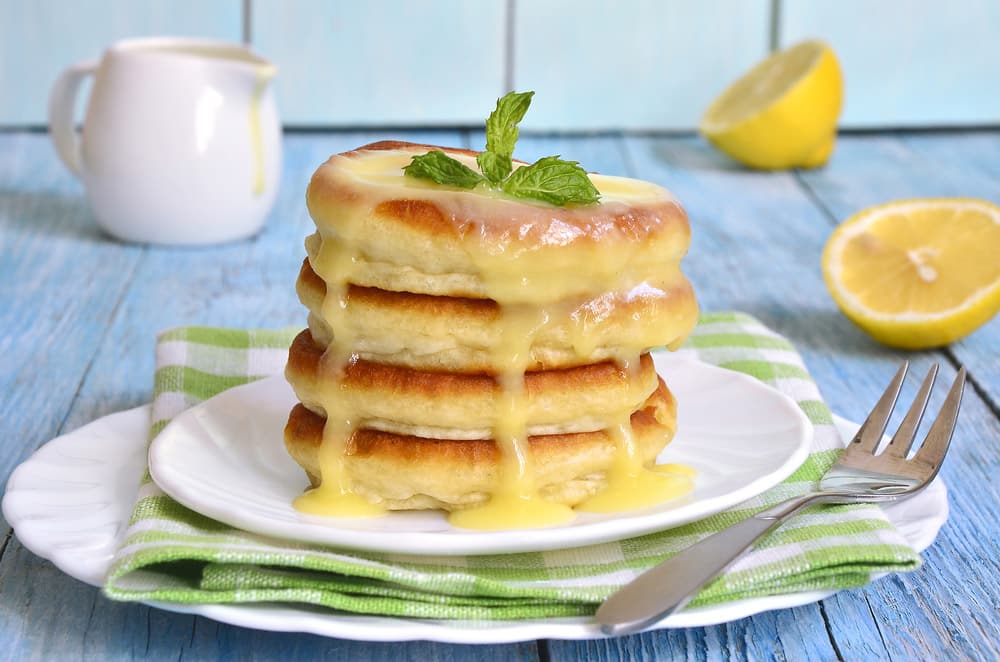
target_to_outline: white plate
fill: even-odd
[[[103,418],[45,445],[11,474],[3,502],[3,514],[25,547],[76,579],[99,587],[124,532],[143,467],[150,407],[142,407]],[[303,632],[347,639],[370,641],[426,640],[456,643],[506,643],[544,638],[583,639],[604,637],[588,618],[554,618],[505,622],[443,621],[367,616],[308,607],[270,604],[219,605],[182,605],[155,603],[158,608],[201,615],[222,622],[265,630]],[[918,552],[929,547],[948,516],[947,493],[940,477],[916,497],[884,507],[888,518]],[[833,592],[815,591],[744,600],[723,605],[685,610],[649,628],[654,629],[704,626],[735,620],[764,611],[798,606],[829,597]],[[835,416],[842,438],[851,438],[858,426]]]
[[[101,585],[130,516],[146,462],[146,444],[150,423],[150,407],[144,406],[98,419],[68,434],[48,442],[14,470],[9,478],[2,506],[4,516],[15,531],[23,546],[49,560],[72,576],[92,585]]]
[[[288,455],[281,440],[288,413],[297,400],[284,378],[277,376],[225,391],[178,416],[160,433],[149,450],[150,471],[156,483],[173,498],[192,509],[235,527],[274,537],[362,550],[414,554],[487,554],[558,549],[622,539],[670,528],[714,514],[765,491],[791,474],[806,458],[814,429],[794,401],[751,377],[689,359],[660,354],[655,356],[657,371],[665,377],[680,406],[677,435],[660,456],[660,461],[684,463],[698,470],[694,490],[690,496],[636,512],[605,514],[580,513],[568,524],[541,529],[511,531],[478,531],[451,527],[442,511],[393,512],[377,518],[340,519],[305,516],[290,505],[308,484],[305,474]]]

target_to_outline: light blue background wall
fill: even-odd
[[[817,34],[834,46],[845,73],[845,104],[842,126],[859,127],[981,124],[1000,123],[1000,0],[781,0],[779,37],[782,47]]]
[[[278,99],[287,126],[439,126],[479,124],[495,98],[512,87],[539,91],[525,128],[546,130],[629,129],[693,129],[707,103],[731,80],[775,47],[813,36],[829,40],[841,59],[847,83],[843,128],[1000,124],[1000,0],[423,0],[370,0],[366,2],[309,0],[0,0],[0,126],[43,125],[49,87],[62,68],[79,60],[98,56],[103,46],[121,37],[153,34],[198,35],[236,41],[244,38],[279,65]]]
[[[154,0],[150,1],[116,0],[0,0],[0,125],[45,124],[49,89],[62,69],[78,61],[98,57],[106,44],[125,37],[164,34],[183,36],[205,36],[236,41],[241,40],[241,0]]]

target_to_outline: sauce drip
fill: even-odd
[[[683,496],[693,489],[692,476],[652,471],[644,466],[631,424],[631,411],[624,411],[607,430],[615,445],[614,459],[606,475],[606,488],[576,506],[578,510],[597,513],[607,513],[641,509]],[[629,386],[634,390],[640,363],[639,355],[627,356],[620,361],[622,368],[630,375]]]
[[[693,489],[694,470],[682,465],[662,465],[651,469],[644,466],[638,454],[633,433],[625,414],[624,421],[608,430],[616,444],[615,460],[607,473],[607,487],[577,506],[580,511],[599,513],[610,513],[641,509],[683,496]]]
[[[261,100],[271,78],[269,74],[259,70],[256,74],[256,80],[250,100],[249,113],[249,126],[251,150],[253,158],[253,172],[252,193],[258,196],[264,193],[266,186],[264,168],[263,140],[261,126]]]
[[[533,460],[528,438],[526,414],[527,407],[524,377],[525,369],[530,359],[530,349],[533,338],[550,319],[545,310],[527,306],[507,306],[502,308],[501,321],[502,328],[500,342],[495,350],[494,363],[503,369],[498,381],[500,391],[493,434],[500,456],[500,468],[497,487],[487,504],[470,509],[451,512],[449,522],[456,526],[478,529],[538,528],[568,522],[576,514],[567,506],[546,501],[539,495],[534,479]]]
[[[320,485],[297,498],[292,505],[305,514],[338,517],[372,517],[385,513],[381,507],[354,493],[344,461],[349,442],[356,426],[356,422],[349,407],[349,399],[341,396],[344,386],[343,380],[346,366],[357,357],[351,352],[356,340],[347,321],[347,289],[352,268],[356,260],[356,254],[345,243],[325,241],[321,246],[315,260],[317,272],[327,283],[327,290],[321,309],[322,316],[333,330],[334,335],[320,361],[316,379],[327,387],[319,389],[319,399],[327,417],[319,451]]]
[[[608,279],[600,268],[565,270],[546,262],[544,254],[527,263],[524,255],[507,255],[483,245],[467,249],[487,296],[500,304],[500,339],[490,350],[490,363],[496,370],[496,405],[492,431],[499,455],[496,484],[486,504],[449,514],[450,524],[471,529],[506,529],[546,527],[564,523],[576,517],[572,508],[543,499],[536,483],[528,431],[525,372],[533,363],[531,351],[537,337],[555,321],[571,317],[566,340],[582,363],[591,358],[596,347],[589,329],[608,313],[603,309],[615,305],[614,295],[599,297],[570,311],[564,298],[576,278],[591,292],[615,291],[637,296],[650,287],[643,278],[644,265],[631,263],[626,255],[615,279]],[[319,457],[321,485],[296,499],[294,506],[303,513],[340,517],[368,517],[384,513],[383,509],[354,493],[344,460],[353,430],[365,422],[357,420],[347,397],[342,397],[344,370],[356,357],[357,335],[348,318],[346,292],[361,259],[359,234],[363,219],[346,212],[338,217],[336,229],[320,225],[318,234],[307,241],[313,270],[326,282],[326,294],[319,312],[332,337],[320,362],[317,398],[327,417]],[[577,507],[590,512],[615,512],[646,507],[681,496],[692,489],[693,471],[680,465],[644,466],[631,425],[631,410],[616,415],[606,431],[615,443],[615,457],[607,475],[607,488]],[[362,175],[386,187],[377,197],[390,200],[406,194],[398,189],[426,187],[421,181],[403,177],[398,162],[386,166],[381,157],[355,166]],[[639,355],[650,345],[648,338],[623,338],[614,354],[632,391],[638,386]],[[601,193],[624,202],[653,193],[628,180],[607,177]],[[656,269],[683,281],[677,265],[660,265]],[[549,280],[525,276],[525,264],[532,264],[527,272],[553,275]],[[629,393],[629,402],[641,402],[647,394]]]

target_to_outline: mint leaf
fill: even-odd
[[[467,189],[472,189],[481,182],[485,181],[484,177],[462,163],[439,150],[434,150],[422,155],[414,156],[410,164],[403,168],[405,175],[425,179],[429,179],[439,184],[449,185]]]
[[[558,206],[573,204],[587,205],[599,202],[599,192],[577,162],[563,160],[558,156],[545,157],[528,166],[513,170],[513,150],[519,135],[518,125],[525,115],[535,92],[530,91],[521,93],[511,92],[497,100],[497,106],[486,121],[486,149],[476,157],[481,174],[439,150],[413,157],[410,164],[402,169],[405,175],[467,189],[486,183],[512,197],[538,200]]]
[[[530,91],[522,93],[512,92],[497,100],[497,105],[486,121],[486,151],[477,157],[477,162],[483,174],[490,183],[496,185],[500,184],[512,171],[512,158],[514,147],[519,135],[518,124],[524,117],[530,105],[534,92]]]
[[[540,159],[531,165],[518,168],[502,184],[503,191],[514,197],[534,199],[560,206],[568,204],[592,204],[599,201],[599,193],[582,167],[576,162],[562,160],[558,155]]]
[[[488,182],[494,186],[500,185],[505,178],[509,175],[512,169],[512,157],[498,154],[494,152],[486,151],[480,153],[477,157],[477,164]]]

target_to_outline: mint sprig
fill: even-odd
[[[519,136],[518,124],[522,120],[530,105],[534,92],[530,91],[523,93],[512,92],[497,101],[497,105],[486,121],[486,149],[477,158],[477,162],[484,176],[492,185],[500,185],[512,172],[512,157],[515,144]]]
[[[577,162],[563,160],[558,156],[545,157],[528,166],[513,169],[513,150],[519,135],[518,125],[526,113],[535,92],[512,92],[499,99],[495,109],[486,121],[486,149],[476,157],[481,174],[439,150],[416,156],[404,170],[405,175],[434,181],[439,184],[468,189],[485,186],[513,197],[543,201],[558,206],[573,204],[593,204],[599,202],[599,193],[584,169]]]

